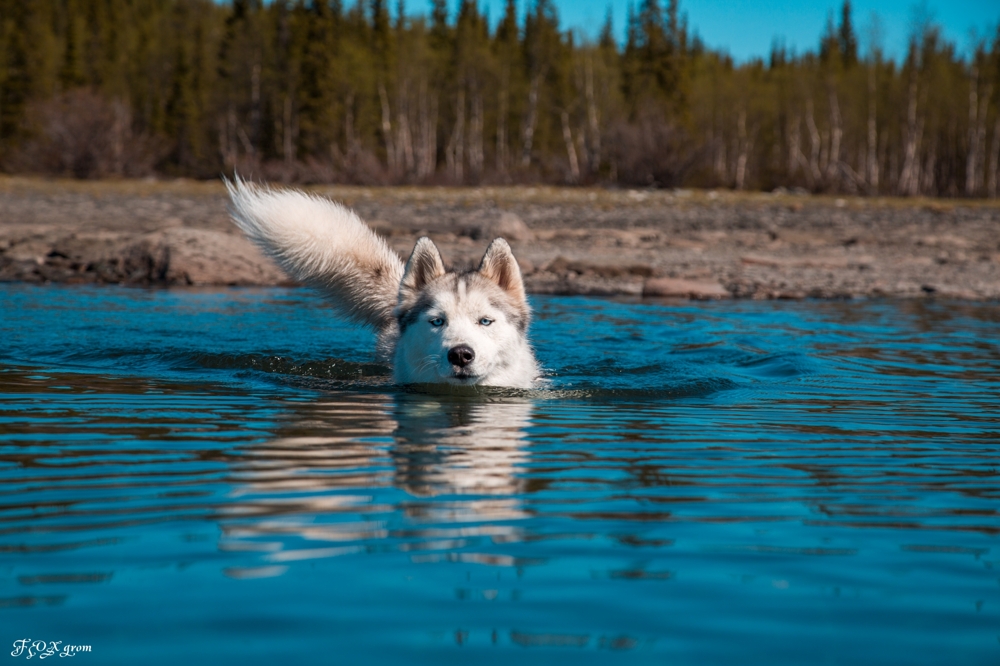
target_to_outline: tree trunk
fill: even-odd
[[[728,158],[726,148],[725,132],[720,131],[718,135],[713,141],[714,158],[713,163],[713,169],[720,183],[724,185],[729,182],[727,164]]]
[[[285,183],[290,179],[295,159],[292,128],[292,102],[291,95],[286,92],[283,105],[282,128],[282,150],[284,161],[284,171]]]
[[[507,122],[509,98],[509,67],[505,62],[501,70],[500,87],[498,95],[498,110],[496,144],[496,170],[500,173],[507,173]]]
[[[415,170],[415,159],[413,143],[408,116],[405,112],[398,116],[399,134],[396,144],[401,144],[402,148],[402,153],[403,167],[406,174],[413,174]]]
[[[408,85],[401,84],[398,88],[397,97],[397,124],[395,146],[397,152],[396,161],[407,176],[412,176],[415,170],[413,141],[409,120],[410,98]]]
[[[876,75],[876,67],[874,63],[869,66],[868,86],[869,102],[867,132],[866,178],[869,195],[877,195],[879,187],[878,143],[876,105],[877,98]]]
[[[233,162],[230,148],[228,123],[220,117],[218,121],[218,134],[219,152],[224,168],[230,168]]]
[[[1000,117],[998,117],[995,123],[993,132],[990,162],[990,171],[987,186],[987,195],[991,198],[996,198],[998,191],[998,180],[1000,165]]]
[[[936,154],[937,142],[935,140],[930,143],[930,148],[928,152],[923,171],[921,180],[919,193],[934,196],[936,192],[937,183],[936,178]]]
[[[354,93],[349,93],[345,101],[345,153],[349,160],[353,160],[355,152],[354,106]]]
[[[828,83],[828,93],[830,108],[830,119],[831,129],[830,146],[826,172],[826,181],[832,186],[837,187],[841,185],[841,145],[843,134],[843,126],[839,106],[839,102],[834,83],[831,79]]]
[[[589,57],[586,62],[585,77],[585,92],[588,114],[589,145],[588,164],[588,171],[593,172],[598,171],[600,167],[602,146],[601,141],[599,115],[594,92],[593,73],[593,61]]]
[[[978,101],[978,66],[974,63],[971,71],[969,91],[969,115],[968,146],[966,164],[966,173],[965,192],[968,197],[974,195],[976,188],[977,180],[976,168],[978,164],[978,149],[979,145],[977,131],[978,126],[977,115],[979,106]]]
[[[258,62],[254,63],[251,74],[251,88],[250,143],[255,149],[247,152],[255,152],[260,140],[260,134],[262,113],[261,106],[262,102],[261,97],[261,65],[259,61],[260,56],[258,52],[257,57]]]
[[[131,122],[128,106],[120,98],[115,101],[113,106],[114,116],[112,147],[113,165],[113,174],[120,176],[125,175],[125,159],[124,155],[125,147],[125,142],[127,138],[131,124]]]
[[[522,167],[528,167],[531,162],[534,135],[537,119],[539,90],[543,77],[541,71],[532,78],[528,96],[528,108],[522,134],[522,156],[521,163]]]
[[[436,104],[432,105],[428,89],[428,82],[425,77],[420,83],[420,90],[418,100],[418,119],[419,139],[415,158],[416,162],[416,174],[419,179],[427,178],[434,173],[436,162]],[[433,105],[435,112],[430,111]]]
[[[239,147],[237,142],[240,140],[240,130],[236,115],[236,110],[230,105],[226,119],[226,142],[229,164],[235,167],[239,157]]]
[[[392,133],[391,110],[387,93],[383,82],[378,82],[378,89],[381,105],[381,128],[385,146],[387,167],[390,172],[395,175],[398,170],[398,166],[396,162],[396,156]]]
[[[579,182],[580,172],[577,153],[574,144],[569,119],[569,115],[567,111],[563,110],[561,114],[562,129],[563,137],[567,152],[570,172],[570,182],[575,183]]]
[[[821,166],[822,138],[815,122],[813,102],[811,96],[806,99],[807,111],[806,118],[810,139],[810,151],[809,169],[811,173],[813,182],[818,183],[822,177]]]
[[[922,132],[922,123],[918,120],[917,111],[917,75],[915,69],[911,74],[908,96],[906,134],[904,144],[903,164],[899,179],[898,190],[900,194],[912,196],[918,194],[920,186],[919,177],[919,163],[917,153]]]
[[[425,171],[427,175],[432,175],[436,172],[437,164],[437,143],[438,121],[438,111],[439,97],[436,95],[431,95],[425,135],[426,144],[425,157],[427,161]]]
[[[456,182],[461,183],[464,177],[464,155],[465,133],[465,92],[463,88],[458,93],[456,103],[456,119],[452,134],[446,148],[446,159],[451,176]]]
[[[978,156],[977,163],[977,180],[975,188],[976,192],[981,192],[982,188],[979,183],[984,179],[986,171],[986,120],[989,109],[989,101],[992,95],[993,88],[992,84],[987,84],[984,92],[980,99],[980,106],[978,114],[978,123],[976,135],[976,151]]]
[[[799,163],[798,157],[800,150],[799,144],[801,140],[800,129],[799,125],[800,121],[798,116],[794,116],[789,119],[785,130],[788,143],[788,160],[786,166],[787,173],[789,177],[793,177],[798,169]]]
[[[470,170],[474,178],[478,178],[482,173],[484,162],[483,133],[484,118],[482,98],[477,81],[473,80],[472,85],[471,113],[468,144],[468,158]]]
[[[737,120],[737,129],[738,155],[736,164],[735,187],[738,190],[743,190],[745,186],[747,168],[749,143],[746,128],[746,107],[740,109]]]

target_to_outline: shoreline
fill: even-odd
[[[438,245],[448,268],[474,268],[492,236],[505,236],[519,259],[528,293],[711,299],[906,298],[944,297],[971,300],[1000,300],[1000,201],[878,198],[688,190],[662,191],[540,187],[431,188],[411,187],[378,188],[318,186],[303,189],[344,202],[370,224],[404,260],[418,237],[426,234]],[[177,181],[76,181],[0,176],[0,281],[75,284],[111,283],[170,287],[233,286],[288,286],[293,284],[243,237],[227,217],[225,191],[220,182]]]

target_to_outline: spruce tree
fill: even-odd
[[[837,35],[838,46],[841,58],[845,68],[853,67],[857,62],[858,57],[857,50],[857,38],[854,32],[851,15],[851,7],[850,0],[844,0],[841,13],[841,22],[838,28]]]

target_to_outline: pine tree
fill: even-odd
[[[192,73],[187,53],[179,41],[175,49],[176,53],[170,94],[167,100],[166,113],[166,131],[175,141],[173,159],[176,164],[182,166],[190,166],[196,151],[198,114],[193,96]]]
[[[24,26],[27,21],[28,8],[15,0],[7,0],[3,15],[5,19],[1,25],[3,29],[2,76],[0,76],[0,136],[1,146],[17,135],[25,106],[31,94],[29,75],[29,55]]]
[[[838,48],[843,64],[845,68],[850,68],[857,64],[858,55],[857,52],[857,39],[852,25],[850,0],[844,0],[841,15],[841,22],[838,28],[837,34]]]
[[[552,137],[550,127],[553,123],[549,115],[541,112],[552,100],[547,99],[551,86],[551,77],[558,77],[558,72],[552,72],[560,56],[561,38],[558,29],[558,20],[555,7],[551,0],[536,0],[534,7],[526,16],[523,42],[524,66],[528,87],[525,113],[522,120],[521,145],[521,166],[526,167],[532,163],[534,152],[539,145],[548,148]]]
[[[84,69],[84,56],[83,52],[85,40],[83,16],[76,2],[69,0],[67,7],[65,32],[63,38],[64,47],[62,61],[59,73],[60,86],[64,89],[70,89],[81,86],[87,83],[87,78]]]
[[[262,146],[261,137],[263,114],[263,97],[262,92],[263,72],[262,7],[261,0],[233,0],[232,8],[225,20],[222,39],[220,43],[217,72],[221,116],[218,120],[221,151],[226,168],[234,168],[242,153],[246,158],[257,160]]]
[[[497,64],[498,85],[497,89],[496,114],[495,167],[498,172],[506,174],[511,164],[510,156],[514,145],[512,139],[516,138],[517,119],[521,117],[521,103],[525,96],[525,90],[520,45],[520,37],[515,0],[506,0],[503,16],[497,27],[493,42],[494,57]]]
[[[297,115],[298,148],[304,155],[327,155],[336,142],[339,126],[337,119],[339,109],[336,98],[337,50],[337,27],[341,18],[338,6],[331,6],[322,0],[315,0],[309,8],[300,7],[296,14],[299,25],[296,45],[300,60],[296,101]]]

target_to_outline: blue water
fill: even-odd
[[[424,394],[393,386],[388,368],[372,362],[373,336],[340,323],[315,295],[305,290],[157,291],[0,285],[0,641],[9,646],[22,639],[88,647],[73,663],[114,664],[430,663],[827,664],[998,664],[1000,653],[1000,305],[924,301],[651,303],[575,298],[536,298],[533,340],[551,381],[537,392],[490,391],[474,397]]]

